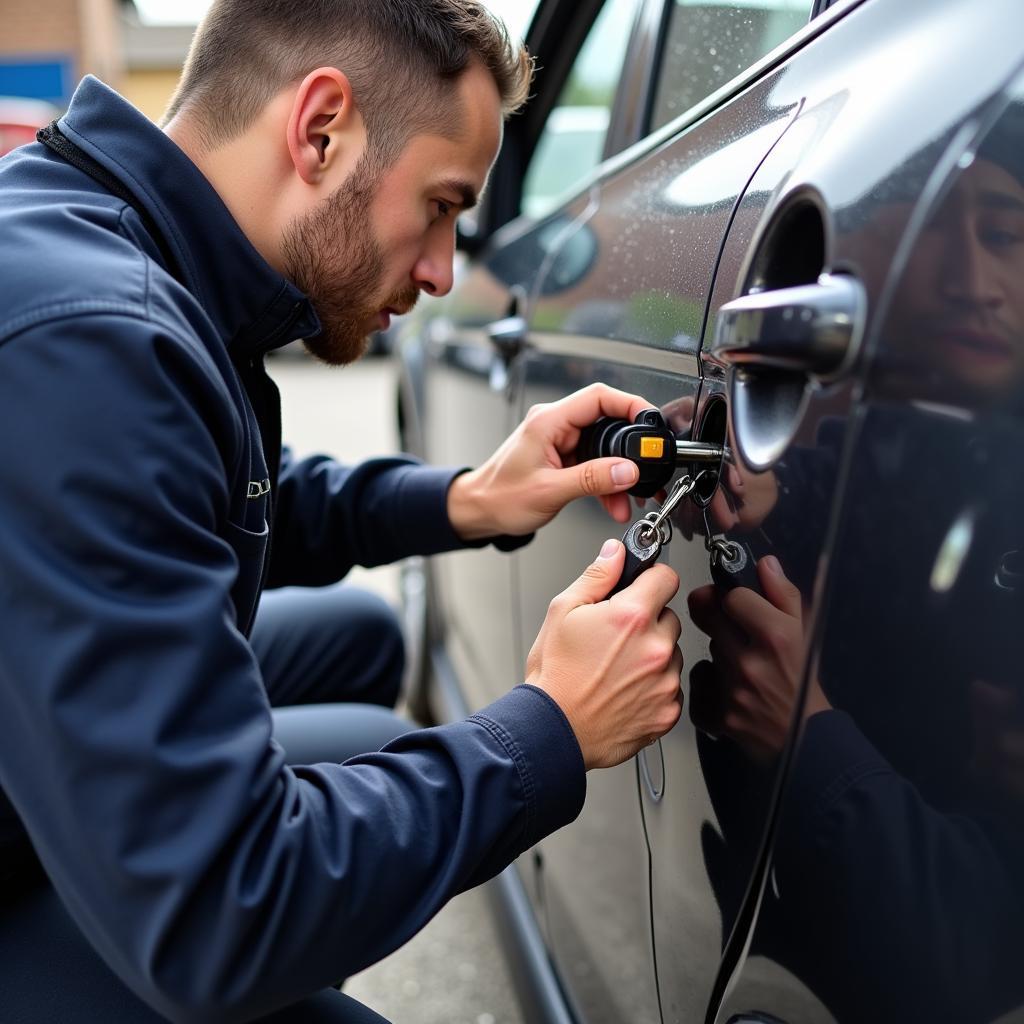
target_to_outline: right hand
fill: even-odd
[[[679,618],[666,607],[679,588],[677,573],[661,563],[645,571],[633,584],[608,600],[608,595],[620,578],[626,554],[620,541],[607,541],[599,556],[572,585],[552,600],[544,623],[527,660],[527,682],[545,691],[563,710],[579,742],[586,768],[609,767],[625,761],[674,727],[681,713],[680,675],[684,659],[678,645],[681,629]]]

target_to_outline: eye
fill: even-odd
[[[451,213],[454,205],[442,199],[438,199],[434,201],[437,207],[437,215],[439,219],[447,218]]]
[[[1015,223],[1008,220],[997,220],[980,225],[979,234],[982,242],[990,249],[1007,249],[1020,244],[1024,239],[1022,232],[1022,225]]]

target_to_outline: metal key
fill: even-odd
[[[668,517],[683,498],[694,490],[699,479],[684,475],[677,482],[659,511],[650,513],[630,526],[622,537],[626,552],[625,564],[619,580],[609,596],[613,596],[633,583],[642,572],[656,563],[662,548],[671,540],[671,522]]]
[[[703,472],[692,479],[687,473],[680,477],[669,493],[659,512],[650,521],[652,530],[659,530],[682,499],[691,493],[696,487],[703,474]]]

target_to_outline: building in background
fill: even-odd
[[[91,73],[114,87],[155,121],[162,114],[177,83],[195,25],[149,25],[142,22],[132,0],[4,0],[0,8],[0,97],[39,101],[61,110],[66,107],[79,79]],[[51,109],[21,105],[23,110]]]
[[[133,3],[123,5],[121,32],[122,42],[123,71],[119,91],[154,122],[162,116],[177,85],[195,28],[195,24],[146,24],[141,21]]]
[[[116,87],[120,85],[123,66],[120,36],[123,2],[115,0],[4,0],[0,13],[0,96],[18,97],[47,102],[61,108],[66,106],[78,80],[86,73],[92,73]]]

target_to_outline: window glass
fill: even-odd
[[[484,5],[503,21],[513,39],[525,38],[526,33],[538,5],[539,0],[484,0]]]
[[[813,0],[688,0],[674,0],[656,88],[651,127],[655,129],[688,110],[764,56],[808,22]]]
[[[623,67],[627,47],[639,0],[607,0],[599,14],[579,52],[564,86],[544,126],[525,176],[521,207],[523,213],[532,218],[541,217],[557,207],[561,197],[586,177],[601,161],[614,98]]]

